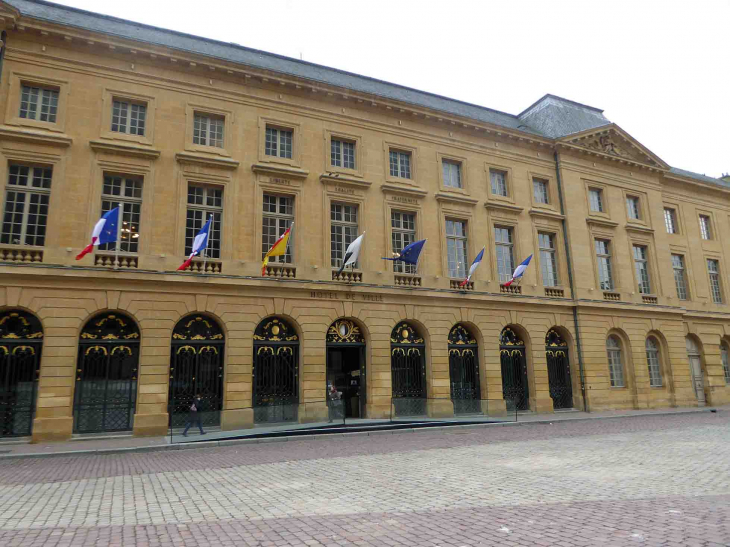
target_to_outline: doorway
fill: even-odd
[[[359,418],[364,417],[365,389],[364,361],[363,357],[364,347],[328,347],[327,356],[327,386],[334,386],[337,392],[340,392],[343,403],[345,418]]]
[[[690,367],[690,371],[694,390],[698,402],[698,406],[705,406],[706,402],[704,388],[704,377],[702,369],[700,348],[692,338],[688,337],[686,339],[686,345]]]

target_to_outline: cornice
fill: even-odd
[[[654,229],[646,226],[634,224],[627,224],[625,227],[626,231],[632,231],[636,232],[653,234],[654,233]]]
[[[47,145],[58,147],[68,147],[73,143],[73,139],[69,136],[65,134],[33,130],[3,125],[0,128],[0,140],[7,140]]]
[[[453,203],[457,204],[470,206],[473,207],[478,203],[478,199],[471,198],[461,195],[442,192],[435,193],[435,199],[439,202]]]
[[[207,156],[185,152],[179,152],[175,154],[176,160],[181,163],[188,164],[199,165],[209,167],[228,169],[237,169],[240,163],[238,161],[231,159],[219,157]]]
[[[590,225],[595,225],[604,227],[615,228],[619,226],[619,223],[606,219],[591,217],[586,217],[586,223]]]
[[[145,148],[138,146],[129,144],[115,143],[97,140],[93,140],[88,142],[92,149],[98,152],[106,152],[114,154],[136,157],[146,159],[157,159],[161,153],[159,150],[149,148]]]
[[[493,201],[487,201],[484,205],[485,208],[488,209],[502,210],[511,212],[520,214],[525,208],[516,205],[505,203]]]
[[[532,208],[527,212],[532,216],[539,216],[544,217],[561,220],[565,219],[565,215],[564,215],[552,210]]]
[[[303,179],[307,178],[309,174],[309,170],[283,165],[260,163],[254,163],[252,167],[253,172],[274,175]]]
[[[356,178],[345,176],[341,174],[324,173],[319,176],[321,182],[325,184],[330,182],[366,190],[371,187],[372,183]]]
[[[391,184],[384,184],[380,186],[383,193],[396,193],[420,198],[428,195],[428,191],[413,187],[398,186]]]

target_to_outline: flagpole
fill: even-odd
[[[118,202],[119,212],[117,226],[117,233],[115,251],[115,262],[114,269],[119,269],[119,251],[121,244],[121,235],[123,220],[123,206],[122,202]]]
[[[207,245],[210,239],[210,231],[212,231],[213,225],[213,215],[212,213],[209,217],[210,222],[211,220],[211,225],[209,229],[207,238],[206,242],[206,246],[202,251],[203,256],[204,260],[203,271],[204,275],[206,272],[207,261],[207,257],[206,253],[208,245]]]

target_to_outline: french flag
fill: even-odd
[[[502,285],[504,286],[509,286],[516,280],[521,279],[526,269],[530,262],[533,255],[530,255],[521,263],[517,266],[513,273],[512,278],[507,282]]]
[[[466,279],[459,284],[460,288],[461,287],[465,286],[470,280],[472,276],[482,261],[485,250],[484,246],[483,248],[478,254],[470,267],[468,275]]]
[[[177,270],[180,271],[187,269],[190,265],[194,257],[207,248],[208,238],[213,216],[211,215],[208,220],[195,237],[192,247],[192,251],[189,257]]]
[[[92,251],[95,246],[108,243],[116,242],[118,233],[118,225],[120,209],[119,206],[104,214],[96,224],[92,232],[92,242],[86,247],[76,256],[76,260],[79,260]]]

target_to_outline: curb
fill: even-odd
[[[71,457],[90,455],[109,455],[160,452],[174,450],[184,450],[214,448],[240,445],[285,442],[290,442],[341,437],[387,435],[439,431],[450,429],[460,429],[541,425],[553,425],[596,420],[608,420],[654,416],[670,416],[721,412],[717,408],[704,408],[703,409],[645,414],[628,414],[612,416],[580,417],[556,420],[547,418],[538,420],[507,422],[495,422],[461,425],[450,425],[400,429],[323,434],[270,437],[243,439],[230,439],[215,441],[198,441],[185,443],[154,446],[80,450],[40,453],[18,454],[0,454],[0,461],[9,459]]]

